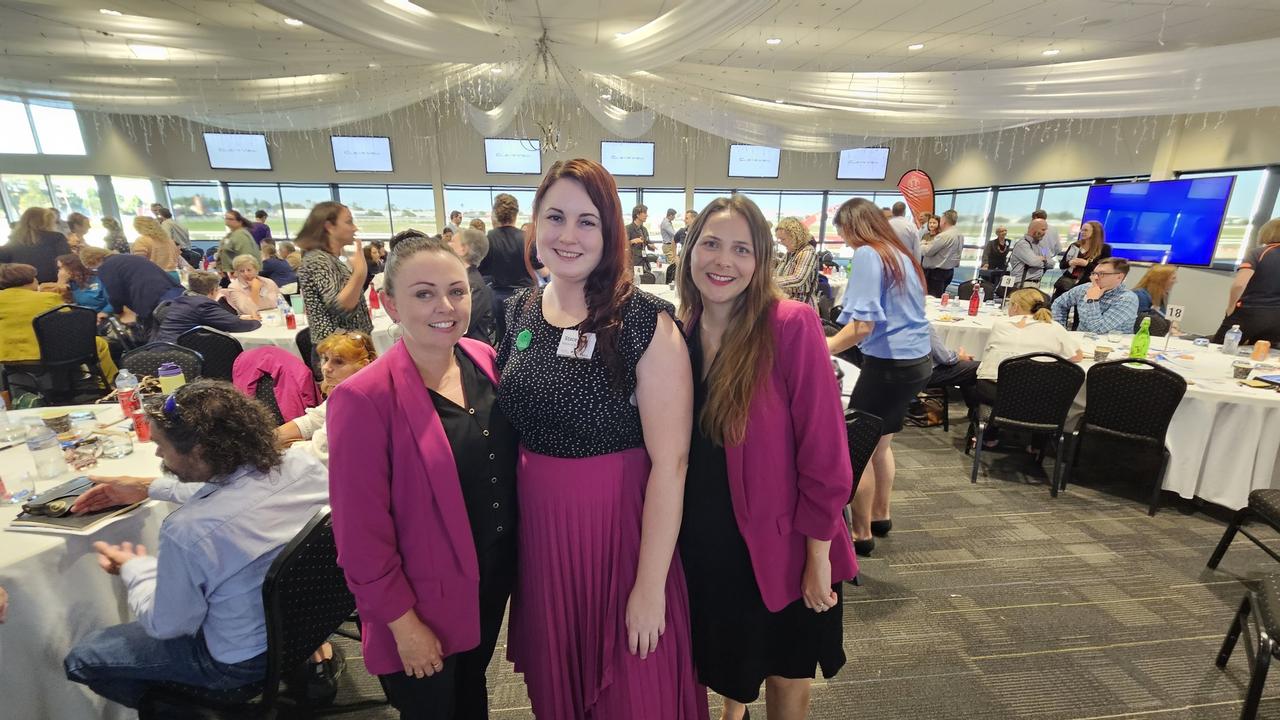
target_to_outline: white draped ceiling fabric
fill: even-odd
[[[0,93],[72,102],[80,108],[118,113],[177,116],[223,128],[260,131],[316,130],[384,115],[419,102],[457,101],[476,132],[498,136],[533,104],[571,98],[611,133],[626,139],[643,135],[660,115],[733,141],[824,153],[892,138],[953,136],[1053,120],[1203,113],[1280,105],[1280,89],[1269,74],[1280,65],[1280,38],[1097,60],[975,70],[887,73],[780,71],[688,62],[682,59],[703,38],[731,33],[776,8],[775,0],[676,0],[656,17],[625,34],[584,41],[581,33],[559,32],[554,18],[522,23],[501,17],[492,4],[418,0],[268,0],[224,3],[124,2],[119,16],[98,12],[102,2],[31,2],[5,2],[0,29],[5,54],[0,65]],[[282,24],[283,17],[296,18],[308,27],[293,31]],[[219,22],[233,13],[240,23]]]

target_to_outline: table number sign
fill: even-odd
[[[1179,326],[1182,319],[1185,313],[1185,307],[1178,305],[1168,305],[1165,314],[1166,319],[1170,321],[1171,325],[1170,329],[1166,336],[1165,347],[1167,350],[1169,339],[1173,334],[1174,326]]]

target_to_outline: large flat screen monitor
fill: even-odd
[[[263,134],[231,133],[221,133],[205,132],[203,134],[211,169],[260,170],[271,170],[272,166],[265,138]]]
[[[486,174],[542,174],[540,140],[525,139],[485,138]]]
[[[848,149],[840,151],[836,180],[884,180],[886,176],[889,153],[889,148],[884,147],[862,148]]]
[[[393,168],[389,138],[376,136],[369,137],[359,136],[331,136],[331,145],[334,162],[335,172],[392,172]]]
[[[654,176],[654,142],[645,142],[601,141],[601,164],[614,176]]]
[[[1090,186],[1082,221],[1098,221],[1103,226],[1106,243],[1111,246],[1113,256],[1121,257],[1131,261],[1206,266],[1211,265],[1235,178],[1234,175],[1191,179]]]
[[[733,177],[756,178],[779,178],[780,149],[772,147],[732,144],[730,150],[728,176]]]

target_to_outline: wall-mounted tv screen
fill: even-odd
[[[728,176],[733,177],[758,178],[778,178],[780,153],[778,148],[748,145],[732,144],[730,150]]]
[[[884,180],[886,176],[889,153],[889,147],[868,147],[842,150],[839,155],[839,160],[836,179],[841,180]]]
[[[1104,239],[1111,246],[1113,255],[1132,261],[1206,266],[1211,265],[1234,182],[1234,176],[1090,186],[1082,220],[1102,223]]]
[[[265,138],[262,134],[204,132],[203,134],[211,169],[260,170],[271,170],[272,166]]]
[[[601,164],[614,176],[654,176],[654,142],[645,142],[601,141]]]
[[[392,172],[393,168],[389,138],[385,137],[343,136],[331,136],[331,145],[334,162],[335,172]]]
[[[485,138],[486,173],[495,174],[542,174],[540,140],[526,139]]]

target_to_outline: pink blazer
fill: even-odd
[[[774,306],[773,329],[776,350],[773,366],[753,395],[743,444],[725,447],[730,491],[736,522],[747,546],[759,589],[767,608],[775,613],[801,597],[807,537],[831,541],[832,583],[857,576],[857,564],[842,513],[852,489],[852,472],[839,387],[833,371],[821,322],[811,306],[785,299]]]
[[[319,406],[322,399],[311,370],[298,356],[278,347],[262,347],[242,352],[233,363],[233,384],[242,392],[251,397],[255,396],[257,385],[263,372],[271,376],[275,383],[274,392],[277,404],[284,419],[289,421],[302,416],[308,408]]]
[[[361,616],[364,661],[371,674],[386,674],[404,670],[388,623],[412,608],[439,638],[447,656],[479,645],[479,566],[451,446],[423,381],[402,342],[397,342],[387,353],[338,386],[328,398],[327,420],[329,448],[330,499],[338,556]],[[495,352],[489,345],[463,338],[459,346],[496,385]]]

